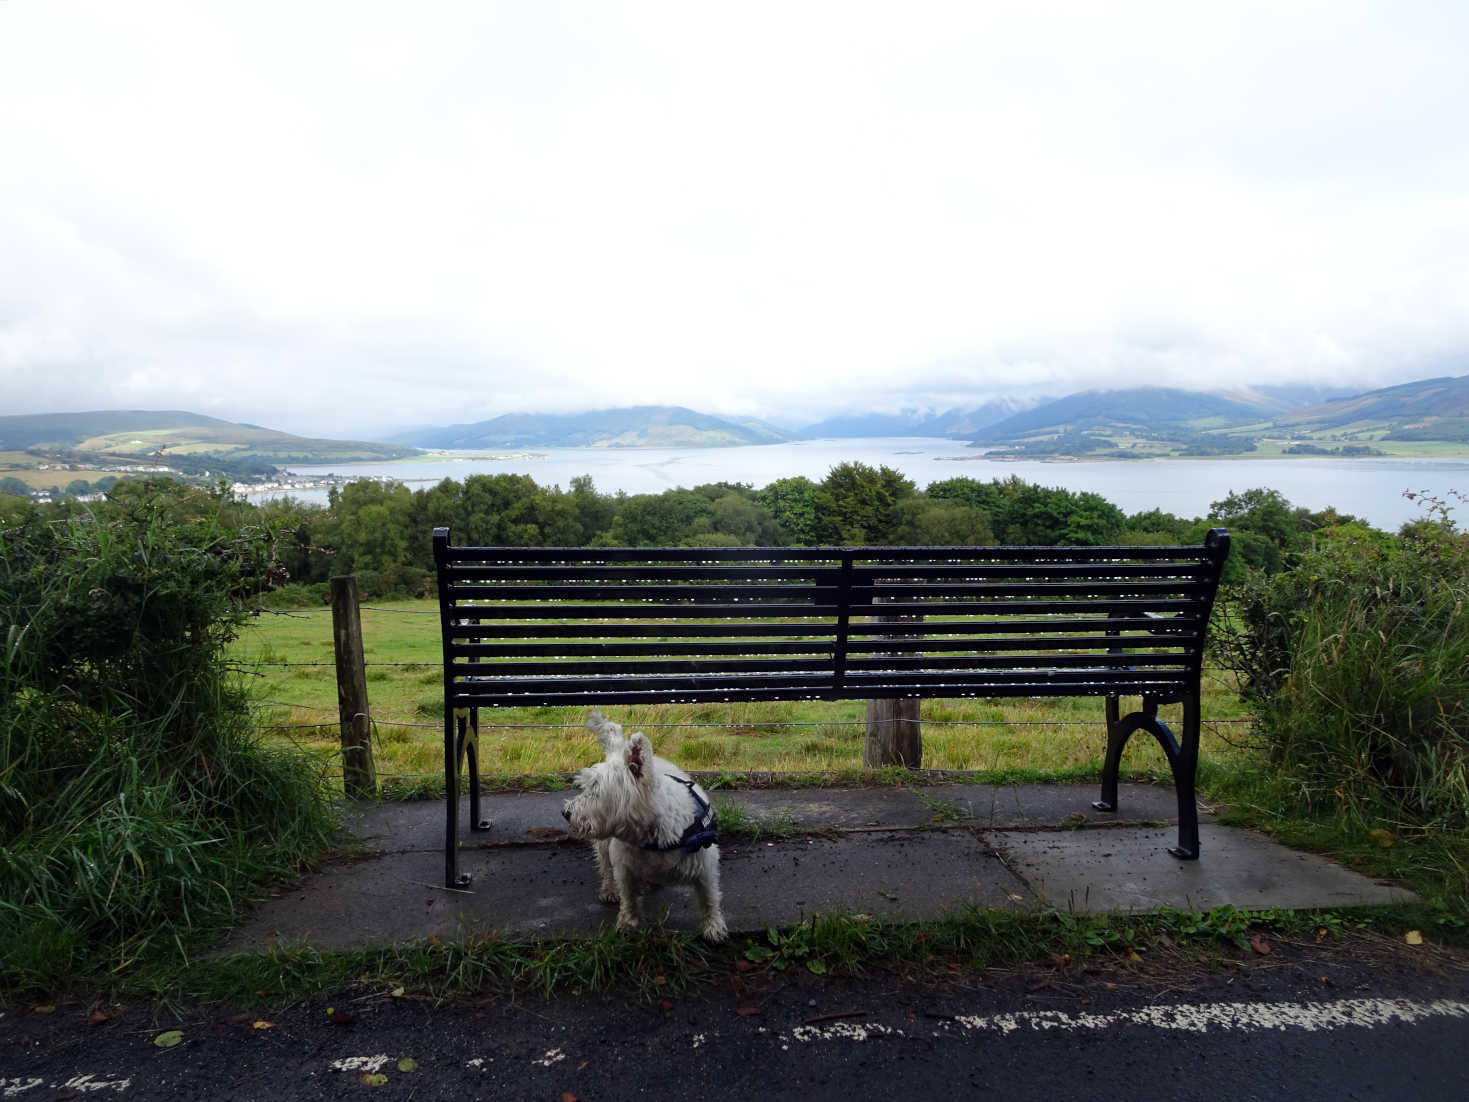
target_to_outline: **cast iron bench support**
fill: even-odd
[[[1201,670],[1205,636],[1230,538],[1224,529],[1211,529],[1202,545],[1129,547],[536,548],[453,546],[447,527],[433,535],[444,659],[446,824],[445,884],[466,886],[457,871],[460,769],[468,771],[471,830],[481,830],[478,742],[480,708],[794,700],[1096,696],[1106,701],[1107,748],[1098,809],[1115,812],[1121,756],[1129,736],[1143,729],[1160,741],[1173,774],[1179,810],[1177,857],[1194,860],[1199,852],[1195,787],[1200,729]],[[1179,738],[1157,717],[1160,705],[1184,706]],[[1139,709],[1122,714],[1123,697],[1142,699]]]

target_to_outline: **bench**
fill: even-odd
[[[478,760],[479,709],[514,706],[603,707],[610,705],[726,701],[1097,696],[1104,698],[1107,747],[1098,810],[1116,811],[1120,758],[1130,734],[1145,729],[1161,743],[1171,769],[1178,799],[1178,843],[1170,852],[1184,860],[1199,853],[1195,784],[1200,730],[1201,667],[1207,628],[1229,541],[1227,530],[1211,529],[1202,545],[1127,547],[983,547],[551,548],[453,546],[447,527],[433,533],[444,659],[445,884],[466,886],[457,871],[460,763],[467,768],[471,830],[482,830]],[[1158,707],[1183,704],[1180,738],[1159,718]],[[1140,708],[1122,715],[1123,698],[1140,698]]]

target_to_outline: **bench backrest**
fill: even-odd
[[[434,530],[448,708],[716,701],[985,696],[1142,695],[1164,701],[1198,693],[1205,632],[1230,537],[1218,528],[1197,546],[1067,547],[522,548],[452,546],[448,528]]]

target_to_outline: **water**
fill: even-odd
[[[1407,459],[1403,458],[1181,459],[1129,461],[1002,461],[985,459],[962,442],[928,438],[871,438],[804,441],[770,445],[716,448],[537,448],[518,454],[486,459],[486,453],[436,453],[402,461],[290,468],[298,474],[393,478],[417,490],[448,478],[461,481],[470,474],[527,474],[540,484],[568,488],[572,478],[590,474],[599,492],[649,493],[719,481],[749,483],[758,488],[783,477],[801,475],[820,482],[834,465],[849,461],[897,469],[921,488],[950,477],[968,477],[983,481],[1014,475],[1035,484],[1097,493],[1129,513],[1158,508],[1186,519],[1206,515],[1211,504],[1232,492],[1264,487],[1278,491],[1293,505],[1317,510],[1332,507],[1390,531],[1424,514],[1423,507],[1402,497],[1404,491],[1426,491],[1444,500],[1454,490],[1469,493],[1469,459]],[[286,492],[303,501],[325,504],[325,490],[267,492],[250,496],[256,500]],[[1469,506],[1454,516],[1461,525],[1469,521]]]

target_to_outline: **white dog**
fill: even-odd
[[[654,755],[648,738],[639,732],[625,738],[621,726],[592,711],[585,725],[597,735],[605,753],[605,760],[581,770],[574,780],[580,794],[564,803],[563,814],[574,836],[593,840],[601,883],[599,897],[603,902],[619,904],[618,929],[632,929],[640,924],[641,897],[654,887],[676,883],[692,883],[701,913],[701,935],[710,942],[726,941],[729,932],[721,909],[716,821],[706,791],[670,762]]]

